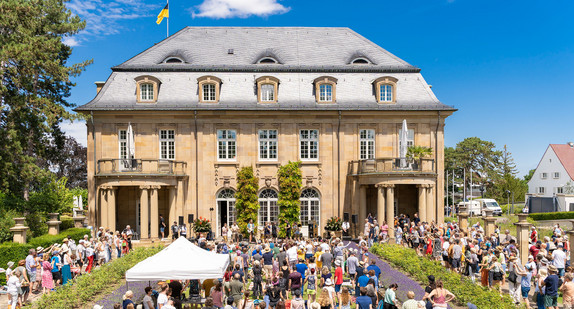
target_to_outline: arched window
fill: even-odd
[[[264,76],[257,79],[258,101],[260,103],[276,103],[278,100],[277,93],[278,95],[278,89],[279,81],[277,78],[269,76]]]
[[[198,77],[199,103],[215,103],[219,102],[219,95],[220,91],[221,79],[214,76],[203,76],[199,78]]]
[[[370,61],[365,58],[357,58],[355,59],[350,63],[355,64],[370,64]]]
[[[218,232],[224,224],[225,223],[229,226],[236,222],[235,201],[235,191],[231,189],[223,189],[217,193],[216,199],[218,215]]]
[[[311,188],[307,188],[302,191],[300,199],[300,203],[301,215],[300,221],[302,225],[308,225],[311,221],[318,225],[320,221],[319,212],[320,214],[320,196],[317,190]]]
[[[277,203],[278,199],[278,194],[276,190],[270,189],[266,189],[261,191],[259,195],[259,226],[264,226],[266,222],[278,222],[278,215],[279,211]]]
[[[396,83],[399,80],[393,77],[387,76],[379,78],[374,81],[375,91],[375,95],[378,103],[396,103]]]
[[[336,100],[336,89],[337,79],[332,77],[326,76],[322,76],[314,80],[316,101],[319,103],[334,103]]]
[[[160,82],[157,78],[150,76],[140,76],[135,78],[136,84],[136,103],[157,103]]]
[[[278,62],[277,60],[271,57],[265,57],[261,59],[256,63],[263,64],[277,64]]]

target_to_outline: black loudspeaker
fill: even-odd
[[[194,214],[188,214],[188,223],[192,223],[194,220]]]
[[[357,215],[353,214],[352,217],[352,223],[357,224],[357,219],[358,221]]]
[[[181,227],[184,223],[184,217],[183,216],[179,216],[179,224]]]
[[[346,212],[344,213],[344,217],[343,221],[348,222],[349,220],[349,213]]]

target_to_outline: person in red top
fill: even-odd
[[[541,241],[537,241],[536,243],[529,248],[530,255],[533,255],[531,256],[536,257],[538,254],[540,250],[541,246]]]
[[[538,240],[538,233],[535,226],[532,226],[531,229],[530,240],[531,238],[531,243],[536,243]]]
[[[335,291],[336,293],[340,293],[342,282],[343,284],[343,271],[342,269],[340,260],[336,260],[335,264],[336,266],[334,277],[335,285]]]

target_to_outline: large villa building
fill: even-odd
[[[362,223],[369,213],[381,220],[388,220],[400,214],[419,215],[422,220],[444,222],[443,178],[444,120],[456,110],[439,102],[418,69],[348,28],[297,28],[187,27],[112,69],[106,83],[97,83],[97,96],[75,111],[92,116],[87,123],[89,208],[88,215],[90,225],[122,230],[129,224],[143,240],[159,238],[159,214],[163,215],[166,225],[200,216],[211,220],[214,232],[218,235],[223,223],[231,224],[236,216],[235,207],[236,173],[242,166],[252,166],[259,181],[259,223],[278,221],[278,167],[290,161],[301,161],[303,184],[301,195],[301,223],[317,222],[321,233],[329,217],[339,216],[357,224],[357,231],[362,231]],[[399,160],[400,136],[403,119],[408,123],[407,144],[432,148],[432,155],[406,165]]]

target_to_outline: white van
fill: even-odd
[[[483,210],[484,210],[488,209],[493,211],[493,215],[503,216],[502,215],[502,210],[501,208],[495,199],[477,199],[473,200],[479,202],[482,209]]]
[[[460,202],[458,204],[460,210],[461,205],[462,206],[466,206],[468,214],[469,214],[472,216],[480,216],[482,211],[481,207],[481,203],[480,203],[475,200],[470,200],[472,201]]]

